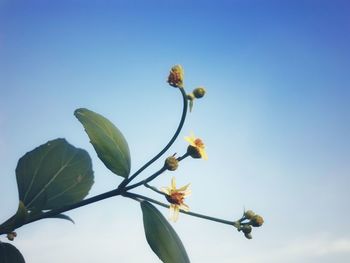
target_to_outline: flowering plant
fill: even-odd
[[[185,203],[185,199],[191,194],[190,183],[177,189],[175,177],[171,178],[171,185],[159,189],[149,184],[166,171],[175,171],[182,160],[189,157],[208,159],[204,142],[192,134],[184,139],[190,144],[184,154],[178,157],[173,155],[166,158],[162,167],[156,172],[145,179],[135,182],[139,174],[164,155],[178,137],[185,121],[188,109],[192,111],[194,100],[204,97],[206,91],[202,86],[193,90],[192,93],[186,94],[184,87],[184,72],[182,66],[176,64],[170,71],[168,78],[169,85],[179,90],[183,101],[183,111],[178,127],[167,145],[156,155],[131,175],[131,160],[128,144],[124,136],[115,125],[102,115],[84,108],[75,110],[74,115],[82,124],[99,158],[110,171],[124,179],[116,189],[85,199],[94,182],[94,177],[90,155],[85,150],[77,148],[61,138],[49,141],[28,152],[19,159],[16,169],[16,174],[19,196],[19,203],[17,213],[0,225],[0,235],[6,234],[8,240],[13,241],[18,234],[14,231],[24,225],[47,218],[55,218],[73,221],[70,217],[62,213],[109,198],[117,196],[131,199],[140,202],[146,239],[154,253],[165,263],[185,263],[190,261],[182,242],[169,222],[159,211],[156,206],[166,207],[170,209],[170,217],[171,221],[177,221],[180,213],[232,226],[243,233],[246,238],[251,239],[252,227],[260,227],[263,223],[263,218],[250,210],[244,212],[242,217],[235,221],[225,220],[193,212]],[[24,258],[17,248],[11,244],[0,241],[0,263],[10,262],[15,263],[25,262]],[[132,191],[140,187],[145,187],[159,194],[166,203]]]

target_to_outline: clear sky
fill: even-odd
[[[127,138],[131,151],[133,172],[154,156],[169,140],[180,118],[181,100],[179,92],[165,83],[170,66],[181,63],[185,70],[185,84],[188,91],[200,85],[207,87],[207,96],[196,103],[185,124],[182,134],[167,155],[184,152],[187,147],[183,137],[192,131],[206,142],[209,161],[185,159],[176,173],[166,173],[152,184],[158,187],[169,185],[172,174],[176,176],[179,186],[191,182],[193,194],[187,201],[192,210],[227,219],[239,219],[244,207],[265,216],[265,226],[254,230],[252,240],[247,240],[233,228],[182,215],[175,225],[193,263],[281,263],[350,262],[350,231],[347,222],[350,215],[350,15],[350,1],[227,0],[207,1],[163,0],[135,1],[88,1],[0,0],[0,221],[4,221],[16,211],[18,197],[14,171],[18,160],[24,153],[51,139],[63,137],[76,146],[88,150],[93,160],[96,182],[89,196],[113,189],[122,180],[106,169],[97,157],[81,125],[72,114],[76,108],[85,107],[105,115],[117,125]],[[18,237],[14,243],[23,253],[28,263],[67,262],[159,262],[145,241],[140,208],[136,202],[115,198],[67,213],[75,220],[76,225],[60,220],[46,220],[18,229]],[[161,168],[163,159],[148,169],[144,177]],[[160,208],[166,217],[169,212]]]

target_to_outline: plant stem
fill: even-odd
[[[177,159],[179,162],[186,158],[190,156],[188,152],[187,152],[182,156],[178,157]]]
[[[61,208],[51,210],[47,212],[39,214],[35,216],[31,217],[23,223],[13,226],[13,229],[9,230],[10,229],[1,229],[0,231],[0,235],[2,234],[6,234],[24,225],[40,220],[45,218],[49,218],[74,209],[85,206],[89,204],[97,202],[111,197],[121,195],[122,191],[118,189],[114,189],[114,190],[92,197],[70,205],[65,206]]]
[[[183,126],[184,122],[186,118],[188,104],[187,101],[187,96],[183,88],[178,88],[180,91],[182,95],[183,101],[183,109],[181,119],[177,129],[175,133],[167,145],[154,157],[144,165],[131,176],[123,181],[119,186],[118,189],[122,189],[126,187],[132,180],[144,170],[154,162],[166,152],[171,146],[175,141],[179,134]]]
[[[137,187],[141,185],[144,185],[153,180],[158,176],[163,173],[163,172],[167,170],[166,166],[164,165],[161,169],[152,175],[145,179],[139,182],[129,186],[125,187],[124,190],[125,192]],[[189,156],[190,155],[186,152],[183,156],[178,157],[177,159],[179,162]]]
[[[157,193],[165,196],[166,194],[163,192],[159,190],[155,187],[152,186],[147,183],[144,183],[144,186],[148,188]]]
[[[201,214],[192,212],[187,212],[183,210],[180,210],[180,212],[188,215],[193,216],[204,219],[208,220],[225,224],[237,227],[237,225],[234,221],[230,221],[217,218]],[[171,207],[168,205],[148,197],[138,194],[128,192],[124,192],[122,195],[126,197],[128,197],[135,200],[140,201],[140,199],[148,201],[163,207],[167,208]]]
[[[144,184],[149,182],[156,178],[156,177],[162,173],[167,170],[165,166],[164,165],[161,169],[149,177],[139,182],[132,185],[128,186],[124,188],[124,191],[128,191],[141,185],[145,185]]]

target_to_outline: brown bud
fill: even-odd
[[[178,168],[178,160],[173,156],[169,156],[171,157],[166,158],[165,162],[165,166],[167,170],[174,171]]]
[[[246,212],[245,210],[244,217],[250,220],[255,216],[255,213],[251,210],[247,210]]]
[[[250,222],[250,224],[254,227],[258,227],[262,226],[264,222],[263,218],[259,215],[254,215]]]

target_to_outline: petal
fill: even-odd
[[[190,132],[190,136],[184,137],[184,138],[190,145],[195,146],[196,146],[195,143],[196,138],[193,133],[194,132]]]
[[[178,189],[176,190],[180,192],[185,192],[190,185],[190,183]]]
[[[169,220],[173,220],[174,213],[174,209],[175,205],[173,204],[172,203],[169,207]]]
[[[175,177],[172,177],[171,182],[171,188],[172,190],[176,190],[176,181]]]
[[[189,206],[188,205],[183,203],[183,204],[180,205],[180,209],[181,209],[187,212],[189,211]]]
[[[192,194],[192,190],[191,189],[187,189],[184,193],[184,196],[185,198],[191,195]]]
[[[175,223],[178,219],[179,213],[179,206],[178,205],[174,205],[174,209],[173,218],[172,218]]]
[[[194,140],[190,137],[184,137],[185,141],[187,141],[190,145],[194,146]]]
[[[163,187],[159,190],[162,192],[168,195],[170,195],[170,191],[169,187]]]
[[[189,136],[185,136],[184,139],[186,141],[190,143],[192,141],[190,137]]]
[[[198,148],[199,151],[202,158],[206,160],[208,160],[208,157],[206,151],[204,149]]]

